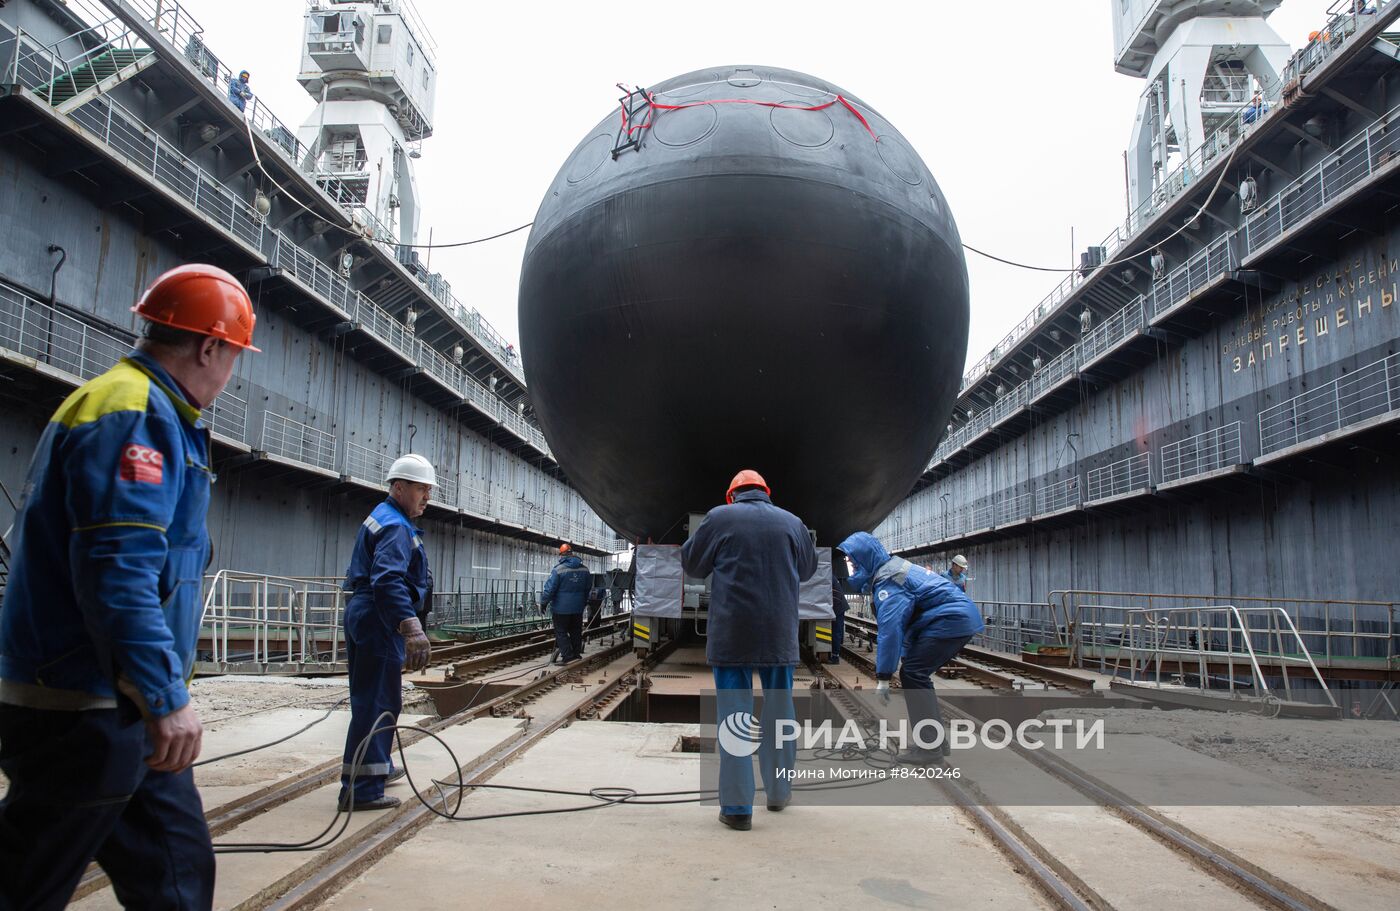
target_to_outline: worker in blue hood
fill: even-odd
[[[878,691],[887,696],[894,671],[899,668],[909,719],[911,736],[920,722],[936,722],[940,731],[943,723],[931,677],[985,626],[976,606],[955,583],[898,557],[892,557],[873,535],[858,531],[844,540],[838,548],[851,562],[849,584],[853,591],[870,591],[878,625],[876,672]],[[947,755],[946,737],[940,738],[925,726],[925,741],[939,740],[938,749],[924,749],[911,740],[909,749],[898,758],[909,763],[934,763]]]

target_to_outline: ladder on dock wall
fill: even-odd
[[[105,92],[138,74],[156,62],[156,56],[151,48],[130,48],[110,47],[92,54],[64,71],[38,90],[60,113],[67,114]]]
[[[38,67],[48,72],[38,73],[39,83],[33,90],[62,114],[68,114],[144,71],[159,60],[154,50],[141,44],[139,36],[118,17],[111,16],[47,46],[24,63],[27,67]],[[82,48],[74,53],[70,49],[75,46]]]

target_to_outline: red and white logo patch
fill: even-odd
[[[148,447],[133,443],[128,443],[123,447],[119,470],[119,479],[126,481],[136,481],[159,485],[163,483],[163,455],[158,451]]]

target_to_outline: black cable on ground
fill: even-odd
[[[702,802],[718,795],[718,790],[706,789],[654,792],[641,792],[623,786],[602,786],[583,791],[494,784],[469,784],[462,780],[461,765],[454,751],[438,734],[413,726],[396,724],[390,712],[382,712],[376,720],[375,725],[359,744],[352,759],[350,781],[354,781],[372,738],[385,731],[394,731],[401,766],[415,798],[434,815],[449,821],[469,822],[530,816],[568,814],[626,804],[647,805],[667,805]],[[455,790],[457,798],[451,812],[440,809],[414,785],[410,765],[406,758],[400,732],[405,730],[419,733],[434,740],[445,750],[457,773],[457,781],[430,780],[443,806],[447,805],[449,790]],[[502,790],[584,797],[593,802],[567,807],[513,811],[465,816],[458,815],[466,792],[473,790]],[[312,838],[292,843],[223,843],[214,845],[215,853],[289,853],[319,850],[337,841],[347,829],[354,811],[352,786],[346,809],[338,808],[330,823]],[[879,779],[823,782],[793,785],[792,790],[801,792],[835,790],[868,786],[879,783]],[[879,748],[831,751],[852,757],[871,757],[890,752]],[[336,825],[343,813],[345,818],[336,831]],[[817,759],[826,751],[814,751]]]
[[[191,768],[194,768],[259,751],[287,742],[328,719],[335,710],[349,701],[350,696],[346,696],[339,700],[327,709],[326,713],[297,730],[278,739],[259,745],[201,760],[192,764]]]

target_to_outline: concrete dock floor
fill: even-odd
[[[560,907],[626,909],[794,908],[799,906],[932,908],[1049,908],[1036,891],[956,809],[942,807],[820,808],[796,803],[780,814],[758,809],[751,832],[734,832],[719,824],[715,807],[692,804],[612,807],[580,813],[469,822],[436,821],[347,886],[324,907],[338,909],[406,908],[409,894],[415,907],[456,907],[469,895],[473,907]],[[689,790],[699,787],[699,755],[672,752],[682,733],[697,733],[697,726],[593,722],[576,724],[551,736],[496,778],[495,783],[584,790],[603,784],[645,791]],[[463,804],[464,815],[577,805],[581,799],[490,790],[476,794]]]

